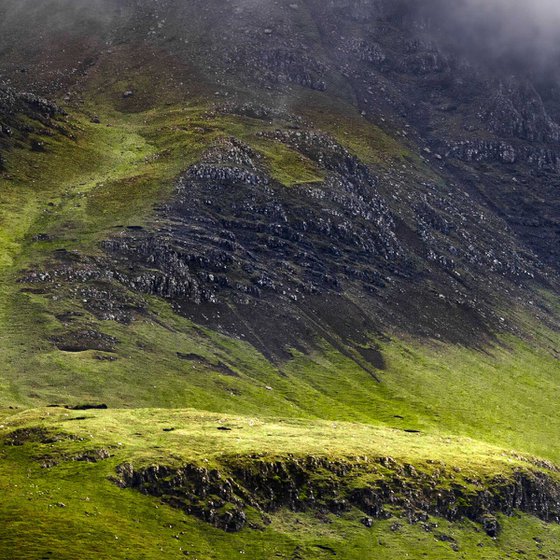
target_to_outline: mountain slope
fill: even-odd
[[[3,555],[33,558],[50,552],[61,557],[139,557],[182,556],[187,538],[200,558],[230,558],[238,548],[257,558],[278,554],[293,558],[352,557],[381,546],[385,557],[534,557],[557,554],[558,484],[558,329],[558,141],[556,68],[547,61],[542,71],[515,53],[505,59],[488,48],[484,58],[448,30],[451,23],[439,2],[250,2],[104,1],[86,2],[0,2],[0,178],[2,199],[0,294],[2,484],[11,498],[0,514],[14,530],[0,544]],[[96,525],[68,546],[64,523],[84,528],[78,489],[84,483],[100,502],[84,515]],[[407,495],[407,500],[379,498],[382,508],[356,501],[356,488]],[[298,497],[274,496],[268,460]],[[208,488],[196,481],[205,461],[216,461],[219,482]],[[171,546],[161,524],[189,527]],[[29,472],[31,483],[9,481],[14,468]],[[258,423],[263,433],[234,436],[236,430]],[[452,488],[452,506],[442,506],[437,495]],[[368,456],[360,476],[350,476],[360,456]],[[109,411],[65,412],[104,404]],[[152,535],[144,542],[133,524],[137,522]],[[112,535],[115,524],[126,524],[127,533]],[[345,422],[340,446],[334,430]]]

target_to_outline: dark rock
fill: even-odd
[[[5,445],[14,446],[21,446],[30,443],[38,443],[48,445],[56,443],[60,441],[79,439],[75,436],[39,427],[32,427],[30,428],[23,428],[17,429],[7,434],[4,438]]]
[[[62,351],[69,352],[82,352],[91,350],[107,352],[114,352],[117,341],[114,337],[99,332],[91,328],[74,331],[69,331],[57,336],[52,339],[57,348]]]
[[[482,520],[483,528],[487,535],[493,538],[498,536],[500,530],[500,526],[498,521],[495,516],[489,515],[483,515]]]
[[[107,449],[103,448],[88,450],[84,452],[78,454],[72,457],[72,460],[80,462],[96,463],[107,459],[111,457],[110,453]]]
[[[36,152],[41,152],[45,151],[45,145],[43,141],[35,140],[35,139],[31,141],[31,149]]]
[[[243,529],[247,520],[243,510],[250,507],[263,514],[285,508],[295,511],[313,511],[339,514],[353,507],[367,515],[361,521],[368,527],[370,520],[389,518],[384,509],[386,505],[397,511],[411,523],[426,523],[430,514],[453,521],[465,518],[481,523],[490,536],[498,535],[499,527],[494,514],[512,515],[516,511],[522,511],[548,521],[560,522],[560,484],[556,479],[538,471],[517,471],[509,478],[499,476],[469,482],[478,489],[473,491],[458,483],[449,486],[440,469],[432,474],[420,473],[408,466],[385,461],[354,463],[317,457],[272,459],[254,455],[241,462],[231,459],[221,471],[190,465],[180,468],[155,465],[136,469],[128,463],[118,467],[115,482],[121,486],[134,488],[143,493],[161,498],[168,503],[228,531]],[[392,474],[376,471],[376,464],[391,464]],[[439,534],[438,539],[453,542],[446,534]],[[391,530],[397,531],[400,524],[394,523]]]
[[[109,407],[105,404],[80,404],[76,405],[71,405],[65,406],[66,409],[71,410],[107,410]]]

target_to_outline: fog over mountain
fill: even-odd
[[[558,31],[560,23],[560,4],[554,0],[538,0],[531,2],[520,0],[460,0],[453,2],[427,0],[414,2],[429,16],[440,24],[443,37],[474,52],[479,57],[489,57],[508,63],[519,61],[534,66],[535,71],[552,64],[557,65],[560,46]]]
[[[560,25],[560,4],[554,0],[536,0],[532,2],[521,0],[459,0],[451,2],[446,0],[328,0],[327,5],[332,9],[347,9],[351,13],[376,13],[383,17],[413,19],[416,26],[422,20],[427,36],[450,45],[462,53],[485,63],[504,67],[513,72],[546,73],[552,66],[556,71],[560,49],[557,29]],[[78,38],[90,35],[84,30],[97,31],[98,38],[110,36],[110,40],[119,41],[118,28],[132,21],[139,9],[163,17],[177,13],[176,5],[168,0],[45,0],[38,2],[27,0],[1,0],[0,5],[0,29],[4,38],[4,50],[14,46],[12,33],[18,28],[22,45],[32,39],[23,32],[30,21],[43,24],[42,32],[32,40],[39,46],[55,33]],[[228,18],[231,26],[250,24],[256,16],[260,19],[268,17],[272,23],[282,4],[276,0],[226,0],[220,3],[224,17]],[[197,10],[196,3],[187,3],[179,11]],[[246,38],[241,35],[238,39],[242,43]],[[302,5],[309,3],[303,0]]]

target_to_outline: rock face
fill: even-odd
[[[315,156],[329,168],[338,169],[323,184],[306,186],[292,193],[269,177],[265,170],[258,169],[249,149],[237,147],[232,151],[214,148],[204,156],[204,163],[192,167],[177,183],[177,194],[173,203],[162,210],[162,215],[173,218],[176,226],[156,235],[136,233],[106,242],[104,246],[110,253],[125,255],[131,260],[150,265],[163,274],[150,278],[132,275],[126,282],[141,290],[170,298],[188,298],[196,303],[219,302],[219,293],[228,290],[245,302],[268,293],[279,294],[296,302],[305,294],[320,293],[321,287],[340,288],[338,274],[369,278],[373,285],[383,283],[377,270],[395,268],[395,263],[403,260],[395,234],[392,217],[376,191],[375,181],[366,168],[331,140],[329,151],[322,151]],[[302,146],[324,149],[325,137],[317,135],[302,140]],[[371,270],[358,271],[360,265]]]
[[[20,92],[8,87],[0,87],[0,172],[7,170],[6,158],[2,152],[11,148],[14,144],[19,142],[28,145],[33,151],[42,151],[43,147],[41,140],[37,138],[29,138],[32,134],[38,136],[48,133],[53,129],[63,131],[62,127],[55,121],[56,117],[65,114],[57,105],[43,98],[28,92]]]
[[[443,193],[435,182],[417,179],[414,169],[374,171],[327,134],[302,122],[293,130],[290,116],[278,129],[260,132],[258,138],[289,150],[313,164],[325,178],[312,183],[288,187],[273,177],[261,154],[236,138],[222,138],[211,145],[198,161],[176,180],[174,196],[156,212],[158,227],[124,229],[101,243],[105,257],[88,257],[75,253],[59,252],[48,270],[30,270],[21,278],[24,284],[52,288],[62,282],[69,287],[69,295],[99,319],[128,323],[146,311],[144,296],[157,296],[170,301],[177,312],[197,322],[247,340],[272,360],[290,358],[290,348],[308,352],[318,340],[326,340],[373,374],[384,363],[367,339],[367,334],[393,329],[475,345],[488,331],[502,328],[493,308],[497,292],[514,293],[535,279],[544,280],[546,272],[537,256],[525,250],[502,220],[452,182]],[[56,338],[58,348],[112,351],[113,345],[100,333],[71,332]],[[253,114],[270,115],[272,110],[252,107]],[[407,192],[408,181],[416,181],[416,193]],[[473,161],[478,151],[462,147]],[[241,111],[228,105],[222,111]]]
[[[4,119],[8,120],[18,115],[23,114],[35,120],[44,121],[57,115],[62,114],[62,110],[54,103],[32,93],[24,92],[19,92],[9,87],[2,87],[0,90],[0,113]],[[1,127],[2,133],[9,134],[9,125],[3,123]]]
[[[389,458],[348,462],[312,457],[299,459],[294,457],[272,460],[251,456],[245,462],[234,459],[221,470],[188,465],[180,468],[153,466],[136,469],[129,463],[118,466],[116,481],[120,486],[133,488],[145,494],[158,497],[165,502],[226,531],[239,531],[248,525],[254,527],[267,522],[267,515],[285,507],[298,513],[311,510],[323,514],[331,513],[338,514],[356,508],[366,515],[364,522],[368,527],[376,519],[385,519],[397,516],[406,519],[409,523],[426,522],[431,515],[454,521],[466,518],[481,524],[485,532],[493,538],[499,533],[499,526],[495,514],[511,515],[516,511],[523,511],[550,522],[560,522],[560,483],[554,473],[517,470],[510,475],[478,480],[466,479],[443,468],[432,468],[422,474],[410,465],[400,464]]]
[[[476,196],[481,196],[495,209],[517,236],[547,264],[558,269],[558,223],[560,212],[557,193],[558,185],[559,127],[557,120],[559,99],[556,84],[557,67],[547,68],[543,77],[534,71],[534,65],[516,60],[495,62],[490,48],[479,58],[473,58],[474,49],[450,44],[449,30],[434,15],[434,1],[416,3],[380,1],[371,5],[349,2],[359,7],[359,19],[346,20],[343,7],[336,2],[321,14],[318,5],[316,14],[323,34],[332,38],[330,53],[335,64],[350,80],[366,116],[374,120],[383,119],[405,129],[408,137],[429,151],[433,161]],[[539,218],[539,233],[526,224],[528,213]],[[483,47],[486,39],[482,30],[479,37]]]
[[[339,301],[349,309],[349,320],[360,320],[361,313],[343,295],[344,282],[352,282],[364,290],[375,291],[385,284],[384,276],[398,270],[404,277],[412,270],[396,238],[392,216],[377,192],[376,181],[365,166],[330,138],[315,132],[287,134],[280,131],[271,135],[275,142],[285,142],[323,165],[330,175],[324,183],[288,189],[271,177],[255,152],[235,139],[221,141],[213,147],[177,181],[175,198],[159,212],[168,225],[157,232],[149,231],[125,233],[102,244],[112,261],[111,269],[122,271],[114,276],[130,290],[170,299],[178,311],[200,321],[203,314],[215,322],[218,315],[228,322],[228,305],[234,305],[244,316],[271,307],[290,328],[276,333],[278,325],[264,326],[266,345],[254,338],[249,339],[271,357],[281,355],[287,346],[297,347],[310,338],[309,326],[300,317],[312,311],[314,305],[329,305],[328,297]],[[334,330],[346,337],[342,324]],[[233,330],[244,327],[232,324]]]
[[[466,268],[478,293],[485,293],[478,271],[490,272],[497,283],[528,280],[539,273],[537,260],[518,253],[515,244],[506,241],[495,249],[492,231],[479,231],[476,243],[468,225],[458,228],[456,224],[475,219],[478,211],[467,199],[437,194],[435,185],[425,184],[427,194],[413,201],[415,232],[396,216],[380,189],[380,180],[364,164],[325,133],[303,128],[263,133],[262,137],[283,144],[314,163],[327,176],[322,182],[288,188],[272,178],[256,152],[234,138],[220,141],[203,155],[202,160],[177,180],[175,198],[159,211],[160,230],[129,231],[102,243],[111,261],[104,265],[111,277],[132,292],[158,296],[171,301],[177,312],[232,334],[242,335],[271,358],[285,357],[288,348],[306,349],[306,344],[320,338],[340,339],[359,352],[365,331],[375,332],[391,325],[406,328],[415,307],[424,303],[409,295],[412,284],[431,280],[438,285],[430,318],[416,322],[416,326],[434,335],[432,319],[435,314],[441,322],[436,334],[469,343],[470,333],[480,332],[484,316],[492,321],[489,307],[465,294],[460,272]],[[407,299],[408,308],[400,318],[394,308]],[[422,258],[430,263],[428,271],[421,263]],[[267,321],[259,322],[258,316],[267,317]],[[379,367],[378,360],[368,366]]]

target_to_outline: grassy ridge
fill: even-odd
[[[270,453],[314,454],[332,457],[391,455],[420,467],[427,458],[463,467],[465,476],[506,471],[523,462],[509,452],[470,440],[404,433],[400,431],[340,423],[267,419],[188,411],[151,410],[135,411],[64,411],[57,409],[41,409],[16,414],[4,411],[1,418],[0,437],[5,440],[15,429],[38,427],[73,437],[52,443],[29,442],[18,446],[2,445],[0,467],[0,487],[2,491],[0,555],[7,558],[146,558],[183,558],[188,551],[193,558],[228,559],[244,554],[247,558],[299,557],[322,559],[337,556],[349,559],[363,557],[444,559],[449,558],[554,558],[558,553],[560,529],[523,515],[499,519],[504,528],[497,540],[487,537],[477,525],[466,521],[454,524],[432,517],[429,531],[420,524],[410,525],[397,518],[376,522],[370,530],[360,524],[360,512],[352,510],[340,516],[316,517],[312,514],[281,511],[272,516],[271,524],[257,531],[248,529],[232,536],[134,491],[120,489],[109,480],[116,465],[124,461],[139,463],[195,461],[213,467],[224,456]],[[79,452],[104,447],[113,456],[95,464],[70,459]],[[230,426],[231,432],[217,431],[218,426]],[[54,458],[54,466],[47,468],[41,465]]]

